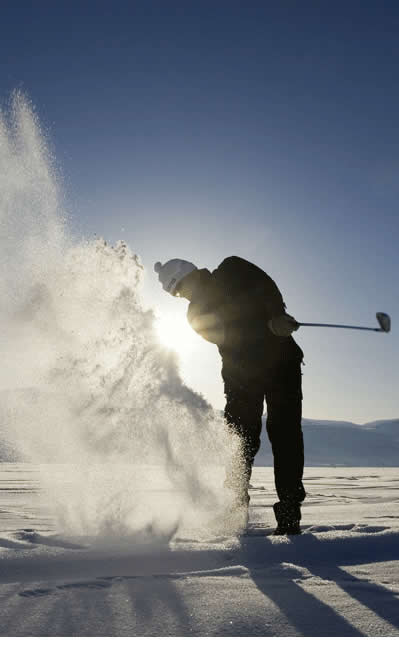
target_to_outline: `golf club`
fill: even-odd
[[[377,328],[369,327],[355,326],[332,324],[310,323],[297,323],[301,326],[328,327],[342,328],[351,329],[366,330],[380,332],[384,332],[388,333],[391,329],[391,320],[389,315],[385,313],[381,312],[377,312],[376,315],[377,320],[380,326]]]

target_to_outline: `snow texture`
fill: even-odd
[[[41,465],[40,484],[54,510],[59,528],[74,534],[129,534],[155,527],[166,534],[179,528],[185,520],[206,521],[210,511],[226,509],[233,496],[223,489],[222,471],[232,460],[238,440],[203,397],[186,386],[180,377],[176,355],[160,345],[154,329],[154,314],[143,301],[141,287],[144,269],[138,256],[120,241],[114,248],[102,240],[88,241],[74,238],[60,205],[57,175],[36,117],[24,98],[16,94],[9,112],[0,116],[0,174],[3,187],[0,202],[0,226],[3,240],[0,244],[0,343],[2,350],[2,369],[0,377],[0,434],[6,457]],[[150,468],[157,464],[155,475]]]
[[[272,468],[256,468],[253,473],[251,493],[250,528],[245,536],[215,532],[206,537],[194,529],[162,539],[157,532],[147,530],[130,537],[67,537],[55,531],[50,509],[41,499],[38,467],[5,463],[0,466],[0,636],[239,636],[374,637],[399,635],[399,481],[396,470],[376,468],[314,468],[306,470],[305,481],[308,497],[303,507],[303,534],[299,537],[272,537],[274,490]]]

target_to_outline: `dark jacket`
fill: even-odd
[[[275,282],[260,268],[241,258],[233,256],[227,258],[211,273],[206,269],[200,270],[196,275],[196,283],[187,314],[188,320],[193,327],[202,337],[211,342],[215,342],[215,332],[224,330],[224,342],[217,342],[219,351],[224,361],[255,363],[259,362],[272,364],[285,359],[302,359],[303,353],[292,337],[276,337],[268,328],[267,323],[273,317],[284,313],[286,308],[281,294]]]

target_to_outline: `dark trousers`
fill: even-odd
[[[304,448],[301,424],[302,412],[301,361],[294,359],[285,359],[272,366],[257,366],[256,368],[232,362],[223,362],[222,374],[226,398],[225,419],[242,438],[242,450],[241,477],[234,476],[228,477],[226,483],[232,487],[240,485],[241,498],[245,501],[249,501],[247,490],[255,456],[259,449],[264,401],[266,399],[267,411],[266,428],[273,452],[275,484],[278,497],[280,501],[298,505],[305,497],[305,491],[302,482],[304,463]]]

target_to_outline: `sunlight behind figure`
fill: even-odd
[[[197,338],[195,333],[190,326],[183,311],[175,313],[160,314],[156,317],[154,325],[158,337],[161,344],[175,351],[180,357],[186,357],[195,351]]]

